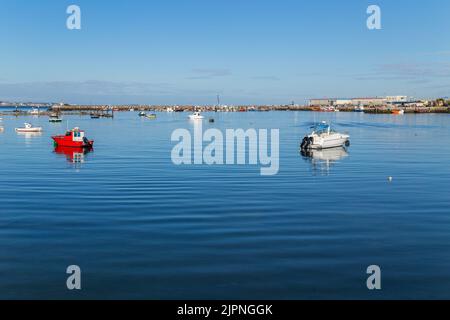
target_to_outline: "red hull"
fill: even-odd
[[[73,141],[71,136],[54,136],[52,138],[57,146],[61,147],[78,148],[92,148],[95,141],[89,140],[88,144],[83,141]]]

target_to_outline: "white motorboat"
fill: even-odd
[[[325,149],[345,146],[349,146],[350,142],[350,136],[346,134],[339,133],[332,130],[330,125],[326,122],[323,122],[313,127],[312,133],[306,136],[303,140],[301,146],[301,150],[316,149]]]
[[[189,115],[189,119],[194,120],[202,120],[204,119],[204,115],[203,117],[200,112],[194,112],[193,114]]]
[[[39,113],[39,109],[35,108],[33,108],[30,112],[31,115],[39,115],[40,111]]]
[[[61,123],[62,121],[62,120],[57,113],[52,113],[49,118],[49,122],[52,123]]]
[[[34,127],[30,124],[29,123],[25,123],[24,126],[24,128],[16,128],[15,131],[21,133],[35,133],[42,132],[42,127]]]

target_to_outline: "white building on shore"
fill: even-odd
[[[320,106],[318,107],[327,106],[378,106],[396,103],[404,103],[408,101],[408,96],[388,96],[386,97],[371,97],[349,98],[330,98],[310,99],[309,104],[311,106]]]

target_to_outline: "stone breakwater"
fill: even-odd
[[[106,112],[110,110],[119,111],[128,111],[132,110],[137,111],[147,111],[164,112],[168,111],[181,112],[191,112],[195,111],[208,112],[240,112],[263,111],[321,111],[325,112],[329,110],[314,106],[280,105],[259,105],[227,106],[194,106],[190,105],[178,106],[150,105],[119,105],[115,106],[97,105],[72,105],[68,106],[55,106],[49,109],[52,112],[75,111],[85,112],[100,111]],[[450,107],[399,107],[407,113],[450,113]],[[394,109],[389,106],[366,106],[364,112],[369,113],[391,113]],[[337,107],[335,111],[348,112],[354,112],[356,109],[352,106],[344,106],[342,107]]]
[[[175,112],[192,112],[196,111],[205,112],[248,112],[285,111],[304,111],[327,112],[355,112],[355,107],[339,107],[334,109],[311,106],[294,106],[290,105],[286,106],[226,106],[190,106],[192,105],[178,106],[148,105],[117,105],[113,106],[105,105],[61,105],[51,107],[45,110],[40,111],[38,115],[49,116],[56,113],[88,115],[94,113],[98,113],[102,115],[111,114],[115,112],[136,111],[141,111],[164,112],[170,111]],[[403,107],[401,108],[406,114],[417,113],[450,113],[450,107]],[[393,113],[394,109],[388,106],[367,106],[364,110],[365,113],[378,114],[389,114]],[[20,110],[15,111],[0,111],[0,115],[10,115],[17,116],[30,115],[29,111]]]

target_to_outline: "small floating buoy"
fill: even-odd
[[[389,176],[388,179],[389,182],[392,182],[393,181],[393,177],[391,176]]]
[[[212,118],[210,118],[209,121],[210,123],[214,123],[216,121]]]

